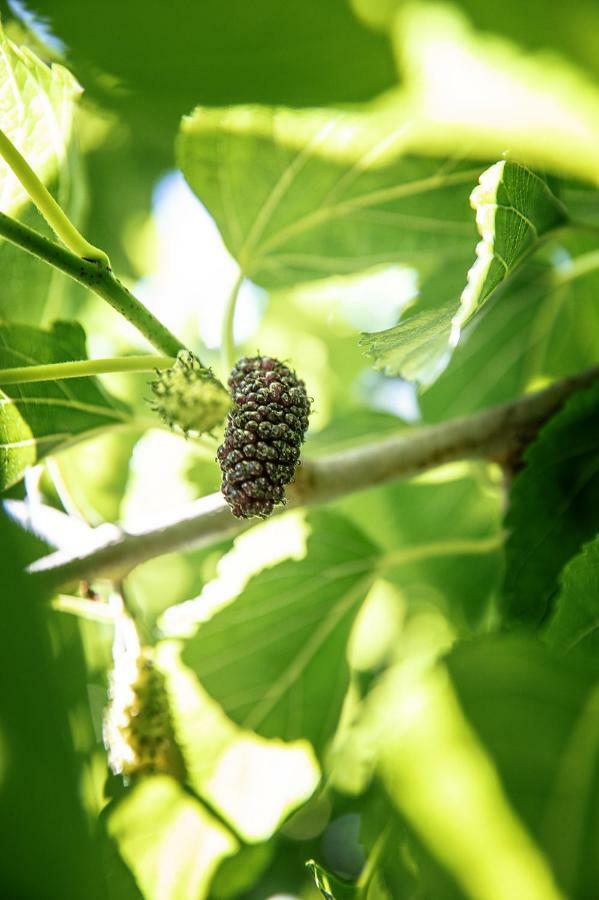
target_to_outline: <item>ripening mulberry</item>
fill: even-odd
[[[230,398],[225,388],[214,376],[211,369],[206,368],[194,354],[187,350],[181,350],[171,367],[157,372],[157,379],[150,383],[155,399],[152,407],[169,427],[178,429],[187,437],[190,432],[197,434],[209,433],[215,427],[222,423],[230,406]]]
[[[132,647],[121,653],[115,663],[110,682],[110,702],[104,718],[104,741],[108,751],[109,763],[113,773],[123,775],[126,779],[149,774],[168,774],[180,780],[184,780],[184,763],[175,739],[164,677],[154,664],[150,649]]]
[[[284,501],[284,487],[293,480],[300,455],[300,449],[308,424],[310,404],[303,381],[283,363],[266,355],[240,359],[231,373],[228,384],[232,394],[233,406],[229,414],[223,442],[217,453],[223,475],[221,490],[234,515],[240,518],[269,516],[275,505]]]

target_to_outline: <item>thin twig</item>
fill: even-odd
[[[347,450],[304,462],[293,485],[287,491],[288,506],[323,504],[338,497],[416,474],[452,461],[479,458],[510,466],[536,434],[538,430],[563,404],[574,391],[587,386],[599,378],[599,366],[573,377],[557,382],[545,390],[478,413],[439,424],[407,431]],[[220,494],[213,494],[188,505],[182,510],[135,533],[125,532],[98,544],[92,551],[70,554],[60,550],[35,562],[29,569],[50,588],[55,589],[85,578],[121,578],[138,565],[162,554],[219,543],[249,527],[254,523],[235,519]]]

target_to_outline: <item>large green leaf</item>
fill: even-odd
[[[94,736],[89,706],[87,676],[76,628],[64,631],[58,627],[43,593],[22,573],[26,560],[17,528],[9,522],[0,508],[0,570],[2,574],[2,604],[3,642],[0,657],[0,681],[4,687],[0,716],[0,803],[4,812],[0,817],[0,894],[7,898],[61,898],[75,900],[84,896],[94,900],[108,898],[105,875],[86,806],[93,786],[83,753]]]
[[[388,263],[436,261],[474,247],[475,231],[467,206],[467,197],[480,172],[480,166],[405,155],[408,124],[393,103],[360,112],[344,112],[322,109],[302,111],[264,107],[216,109],[198,108],[191,117],[184,119],[178,142],[178,161],[189,184],[214,217],[228,247],[248,277],[271,289],[333,274],[349,274]]]
[[[441,289],[435,306],[414,312],[391,329],[362,336],[361,343],[375,362],[375,366],[390,374],[425,383],[432,382],[448,363],[459,341],[463,327],[472,320],[496,289],[549,234],[567,222],[566,210],[541,176],[518,164],[503,159],[485,171],[470,198],[481,240],[476,249],[476,260],[468,272],[466,285],[457,301],[457,295],[445,302],[446,291],[453,289],[455,268],[449,270],[449,279]],[[425,284],[423,306],[430,307],[429,295],[439,288],[440,275],[447,277],[446,267],[438,270],[432,285]]]
[[[470,632],[486,620],[501,576],[502,550],[501,527],[501,497],[499,486],[492,481],[486,468],[459,464],[419,477],[347,497],[340,504],[340,509],[356,522],[362,522],[365,533],[384,550],[385,577],[398,587],[409,609],[425,605],[437,607],[460,632]]]
[[[544,857],[537,834],[531,833],[530,805],[538,815],[535,825],[542,827],[542,815],[551,801],[551,778],[557,774],[559,758],[578,715],[583,709],[593,684],[593,672],[556,672],[543,647],[530,640],[521,648],[504,636],[462,642],[449,658],[449,673],[443,665],[431,668],[419,654],[391,668],[377,684],[368,702],[371,730],[376,737],[380,773],[390,797],[417,837],[446,871],[437,870],[431,880],[425,858],[420,853],[416,856],[423,870],[419,880],[425,896],[456,900],[511,900],[516,897],[539,900],[559,900],[562,896],[548,860]]]
[[[152,776],[142,780],[106,811],[106,828],[135,877],[146,900],[203,900],[209,896],[210,882],[221,860],[235,852],[238,845],[234,837],[207,813],[200,803],[187,793],[176,781],[165,776]]]
[[[0,487],[5,488],[14,484],[21,478],[26,467],[56,450],[101,430],[129,422],[129,413],[112,401],[94,378],[79,378],[70,380],[7,385],[0,392]],[[85,359],[85,336],[82,328],[76,323],[56,323],[49,333],[24,325],[0,325],[0,368]]]
[[[96,26],[91,30],[86,9],[76,0],[64,0],[59,5],[49,0],[36,0],[30,6],[43,17],[66,46],[69,63],[95,97],[133,123],[147,146],[159,147],[163,169],[171,164],[172,139],[179,118],[199,103],[220,105],[253,102],[309,105],[366,100],[396,81],[391,48],[387,37],[373,33],[355,18],[346,0],[291,0],[283,5],[273,0],[259,0],[249,6],[244,0],[231,0],[225,5],[174,0],[167,10],[149,9],[142,0],[130,0],[125,4],[109,0],[96,10]],[[156,63],[159,59],[160,78],[156,78]],[[124,89],[114,90],[115,81]]]
[[[599,648],[599,594],[597,588],[599,584],[599,536],[586,545],[580,554],[573,558],[563,571],[561,581],[561,589],[555,605],[554,612],[545,633],[548,642],[552,647],[568,651],[574,648],[581,649],[595,657]]]
[[[188,642],[182,658],[197,675],[201,683],[234,721],[267,737],[309,739],[320,752],[336,728],[349,679],[346,657],[346,646],[353,621],[373,580],[377,549],[355,526],[337,514],[319,512],[308,515],[308,541],[299,558],[282,562],[252,578],[234,601],[215,613]],[[227,580],[227,557],[221,563],[221,579]],[[231,554],[231,566],[239,567],[239,559]]]
[[[575,394],[541,431],[524,456],[525,466],[513,482],[506,522],[509,535],[506,547],[506,570],[503,595],[503,613],[506,621],[539,625],[550,610],[560,570],[585,542],[596,535],[599,524],[599,383]]]
[[[596,183],[599,175],[599,90],[595,81],[583,71],[556,56],[528,54],[509,42],[490,35],[477,33],[459,11],[447,4],[404,4],[394,24],[396,49],[404,81],[406,113],[412,120],[411,149],[441,154],[456,153],[477,157],[498,158],[507,150],[513,158],[557,173],[577,176]],[[506,15],[496,16],[489,10],[493,18],[493,31],[507,21]],[[576,4],[564,14],[572,26],[578,11]],[[595,58],[596,54],[591,31],[592,39],[587,45]]]
[[[586,898],[594,895],[599,874],[597,848],[599,837],[598,795],[599,747],[597,721],[597,666],[575,658],[554,656],[537,641],[517,636],[494,636],[458,646],[448,660],[449,671],[462,708],[493,760],[510,801],[548,856],[565,896]]]

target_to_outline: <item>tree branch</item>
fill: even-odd
[[[556,383],[545,390],[467,417],[400,433],[338,453],[303,462],[295,483],[287,490],[288,506],[322,504],[341,496],[415,474],[455,460],[482,458],[507,466],[517,459],[545,421],[551,417],[574,391],[587,386],[599,378],[599,366],[573,377]],[[54,589],[81,579],[104,578],[121,579],[136,566],[162,554],[215,544],[248,528],[255,522],[235,520],[220,494],[213,494],[188,505],[174,516],[166,517],[135,533],[122,531],[109,539],[99,539],[94,547],[73,555],[60,550],[35,562],[29,570],[47,586]]]

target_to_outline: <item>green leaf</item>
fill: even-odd
[[[303,111],[262,107],[218,109],[199,108],[183,121],[177,147],[177,160],[189,184],[216,221],[227,246],[249,278],[270,289],[330,275],[348,274],[391,263],[419,263],[450,257],[474,246],[475,231],[467,209],[468,192],[480,173],[480,166],[405,155],[405,135],[410,129],[395,105],[390,104],[355,113],[320,109]]]
[[[421,477],[403,481],[346,498],[339,505],[340,509],[362,527],[369,538],[384,551],[385,577],[398,587],[409,609],[425,605],[438,607],[458,631],[469,633],[485,621],[500,580],[502,559],[501,520],[501,496],[499,485],[491,481],[487,468],[462,463],[442,468]]]
[[[427,665],[425,648],[389,670],[378,683],[369,702],[380,761],[379,768],[389,795],[416,835],[447,871],[444,888],[424,895],[445,898],[475,897],[479,900],[510,900],[515,897],[557,900],[562,897],[549,863],[531,832],[524,810],[514,803],[509,789],[515,782],[528,800],[526,789],[530,783],[535,791],[530,800],[542,810],[547,791],[547,767],[541,768],[545,752],[561,748],[588,695],[593,681],[588,672],[568,678],[548,663],[537,678],[546,650],[532,640],[526,641],[519,659],[509,638],[496,636],[462,643],[454,653],[459,658],[460,650],[469,663],[462,679],[451,654],[448,667]],[[507,783],[501,763],[509,753],[511,783]],[[430,880],[425,871],[420,882],[422,888]],[[464,696],[463,686],[471,692],[472,704]],[[537,679],[541,681],[540,697],[534,690]],[[507,646],[504,658],[498,652]],[[540,774],[532,768],[537,761]],[[457,804],[456,797],[468,799]]]
[[[207,814],[204,808],[174,780],[164,776],[150,776],[139,782],[107,811],[107,830],[116,843],[123,858],[134,874],[146,900],[203,900],[209,896],[210,882],[221,860],[235,852],[238,846],[232,835]]]
[[[135,126],[134,131],[149,148],[159,149],[162,170],[172,164],[172,138],[178,118],[198,104],[223,105],[253,102],[311,105],[353,102],[368,99],[395,83],[395,75],[391,47],[387,36],[377,35],[357,21],[346,0],[329,0],[325,6],[317,0],[291,0],[283,5],[274,0],[257,0],[250,6],[242,0],[229,0],[226,6],[174,0],[167,14],[149,14],[144,0],[128,0],[126,5],[110,0],[98,7],[95,27],[90,30],[88,14],[77,0],[64,0],[58,5],[51,0],[36,0],[31,6],[66,45],[69,62],[93,96]],[[160,59],[161,79],[156,81],[154,61]],[[114,80],[129,90],[114,90]],[[360,66],[351,66],[347,61],[360,59]]]
[[[354,885],[348,885],[344,884],[337,878],[329,873],[321,866],[313,860],[309,860],[305,866],[312,872],[315,884],[325,900],[349,900],[360,896],[359,889]]]
[[[81,378],[61,381],[5,385],[0,394],[0,488],[4,489],[19,481],[26,468],[45,456],[101,430],[128,422],[129,414],[110,399],[95,378]],[[0,368],[78,360],[86,358],[85,337],[82,327],[75,323],[56,323],[50,332],[23,325],[0,325]]]
[[[0,816],[0,895],[9,898],[85,898],[104,900],[108,898],[105,875],[89,813],[94,789],[88,758],[84,755],[95,742],[89,706],[87,674],[76,626],[62,628],[47,604],[47,596],[23,574],[25,563],[21,535],[0,508],[0,570],[2,574],[2,617],[4,638],[0,655],[0,681],[5,687],[0,714],[0,802],[6,813]],[[70,855],[65,863],[66,846]]]
[[[75,102],[81,90],[73,76],[62,66],[55,64],[48,68],[27,47],[18,47],[8,39],[0,25],[0,126],[42,180],[49,181],[60,173],[66,160]],[[29,200],[28,195],[8,165],[3,162],[0,168],[0,192],[2,212],[13,214]]]
[[[60,65],[46,66],[28,47],[19,47],[7,38],[0,24],[0,127],[20,151],[37,174],[50,189],[62,208],[77,222],[82,211],[82,179],[78,149],[72,138],[74,113],[81,89],[71,74]],[[67,281],[67,277],[3,239],[0,243],[0,277],[3,288],[0,300],[0,316],[10,321],[17,315],[20,322],[39,323],[45,311],[55,317]],[[51,229],[33,206],[19,181],[4,160],[0,160],[0,209],[47,236],[53,237]]]
[[[491,636],[460,645],[448,658],[448,667],[461,707],[493,759],[503,786],[516,811],[544,850],[559,880],[564,897],[593,897],[599,873],[596,849],[599,833],[597,773],[599,769],[597,715],[597,665],[573,656],[557,657],[536,640],[519,636]]]
[[[460,339],[462,330],[477,314],[496,289],[550,233],[568,221],[564,208],[541,176],[518,164],[503,159],[485,171],[470,197],[481,239],[476,249],[476,260],[467,274],[467,283],[460,296],[459,302],[439,302],[437,306],[416,312],[394,327],[379,333],[363,335],[360,342],[375,361],[375,366],[392,375],[397,375],[426,384],[431,383],[447,365]],[[424,303],[427,307],[431,286],[426,284]]]
[[[319,511],[307,517],[309,534],[305,548],[296,559],[282,562],[252,578],[235,600],[214,614],[188,642],[182,659],[197,675],[202,685],[235,722],[262,735],[290,740],[305,737],[320,753],[336,728],[349,679],[346,657],[346,645],[354,619],[374,577],[376,549],[355,526],[339,515]],[[226,580],[228,560],[226,556],[221,563],[221,579]],[[239,558],[231,553],[229,567],[239,567]]]
[[[415,151],[440,154],[464,153],[468,156],[498,158],[507,150],[510,157],[553,172],[583,178],[596,184],[599,173],[599,93],[595,79],[578,67],[578,44],[575,66],[555,56],[528,53],[493,34],[478,33],[454,6],[429,3],[404,5],[394,24],[395,47],[404,82],[406,110],[412,121],[410,147]],[[564,8],[561,13],[568,21],[563,31],[569,34],[581,11],[578,3],[570,15]],[[492,31],[502,27],[510,19],[502,11],[502,17],[492,16]],[[544,3],[542,15],[545,28],[555,29],[555,24]],[[546,48],[546,41],[536,39],[534,43]],[[596,51],[589,46],[590,55],[596,58]],[[587,31],[579,44],[585,44]]]
[[[569,651],[577,647],[596,659],[599,646],[597,629],[599,625],[599,599],[597,588],[599,581],[599,536],[584,547],[581,553],[574,557],[564,569],[561,578],[561,589],[556,602],[553,614],[548,624],[545,634],[547,641],[552,648]]]
[[[505,621],[509,623],[521,622],[538,626],[550,611],[560,570],[585,542],[596,534],[599,526],[599,383],[575,394],[541,431],[524,456],[525,466],[513,483],[506,521],[509,536],[506,546],[506,569],[502,605]]]
[[[599,287],[599,256],[596,252],[596,237],[571,234],[549,245],[543,258],[525,263],[512,279],[500,286],[493,299],[467,329],[447,369],[419,400],[426,421],[439,421],[456,416],[469,414],[486,407],[513,399],[526,391],[543,384],[550,378],[569,376],[594,365],[599,356],[599,308],[596,298]]]

